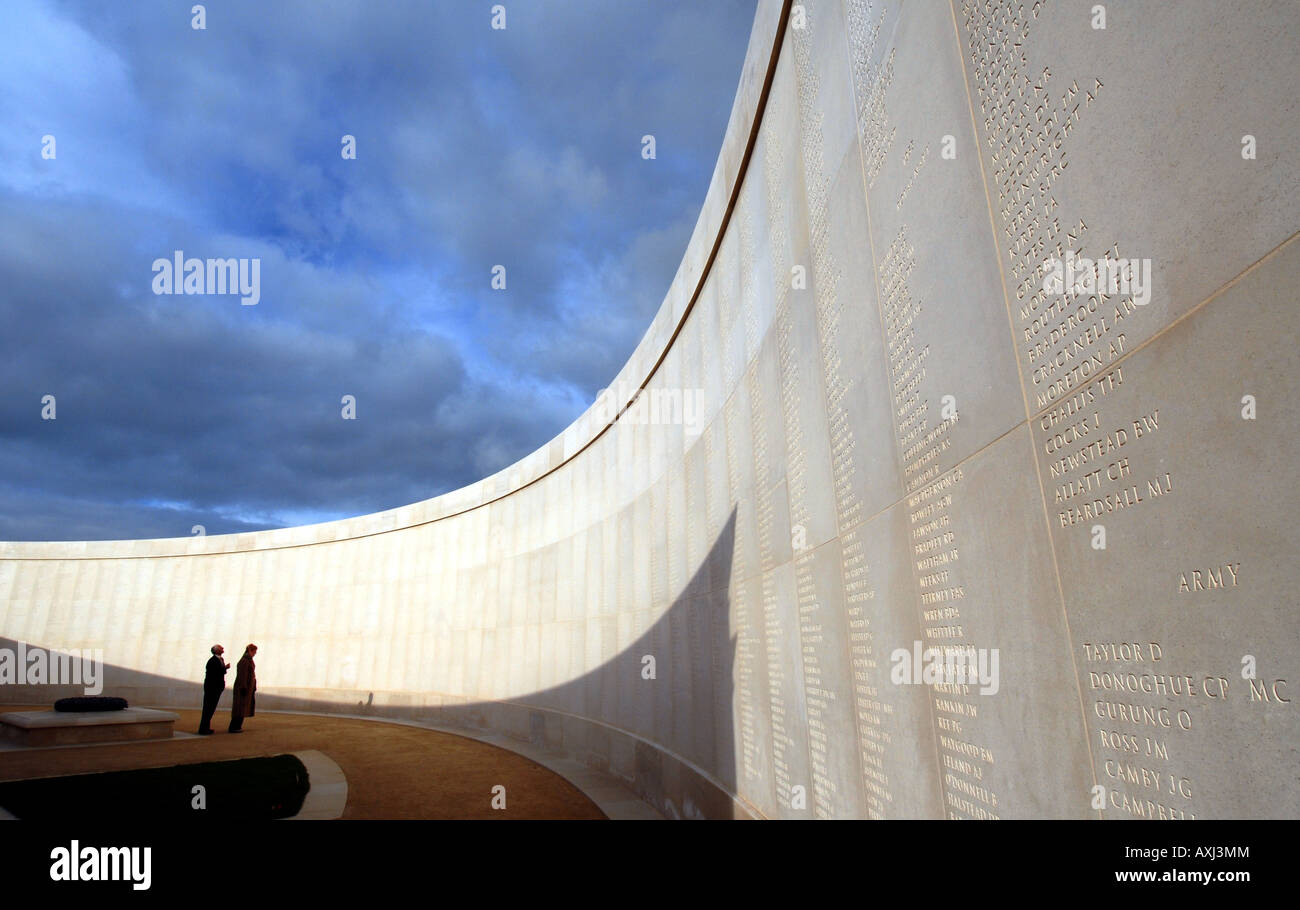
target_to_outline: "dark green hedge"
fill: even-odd
[[[298,757],[288,755],[183,765],[161,768],[101,773],[0,783],[0,805],[21,819],[185,819],[273,819],[294,816],[300,809],[310,786],[308,772]],[[206,789],[206,810],[192,808],[196,784]]]
[[[76,696],[57,700],[54,704],[54,711],[59,712],[115,711],[124,710],[129,706],[124,698],[109,696]]]

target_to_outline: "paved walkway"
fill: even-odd
[[[317,715],[265,713],[245,721],[243,733],[234,736],[223,731],[229,711],[219,711],[214,720],[215,736],[180,736],[170,741],[117,744],[0,752],[0,780],[152,767],[268,755],[314,749],[324,753],[341,767],[347,781],[347,803],[342,818],[406,819],[598,819],[606,817],[592,800],[562,776],[516,753],[468,738],[414,726]],[[199,710],[170,709],[181,715],[177,732],[190,732],[198,728]],[[493,786],[506,787],[506,809],[491,808]],[[36,707],[0,706],[0,711],[45,709]]]

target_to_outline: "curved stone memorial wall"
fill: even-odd
[[[611,770],[671,816],[1200,818],[1300,816],[1295,519],[1300,513],[1294,453],[1300,410],[1298,3],[1108,3],[1033,0],[761,2],[727,134],[698,224],[660,311],[608,394],[554,441],[498,475],[432,500],[352,520],[247,535],[143,541],[0,544],[0,631],[10,648],[103,649],[108,692],[141,704],[196,704],[207,645],[259,643],[260,704],[406,717],[502,730]],[[0,693],[9,702],[50,695],[10,683]]]

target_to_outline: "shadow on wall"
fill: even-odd
[[[640,796],[670,818],[746,818],[758,813],[737,798],[737,760],[733,696],[737,635],[732,626],[730,595],[736,514],[734,510],[703,561],[669,609],[634,642],[597,667],[567,683],[507,701],[483,701],[431,692],[324,688],[258,689],[258,708],[362,715],[497,732],[571,758],[624,780]],[[195,641],[194,681],[147,673],[104,662],[103,694],[126,697],[133,705],[200,708],[208,641]],[[1,704],[52,704],[56,698],[83,693],[80,686],[0,684]],[[613,612],[600,617],[612,640],[620,618]],[[0,636],[0,648],[18,650],[19,642]],[[219,714],[229,710],[229,691],[219,705]],[[274,651],[267,650],[260,660],[274,661]],[[38,642],[25,644],[28,649],[49,647]]]

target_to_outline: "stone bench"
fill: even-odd
[[[120,711],[92,712],[21,711],[0,714],[0,738],[18,745],[32,747],[163,739],[171,738],[178,715],[171,712],[145,708],[128,708]]]

